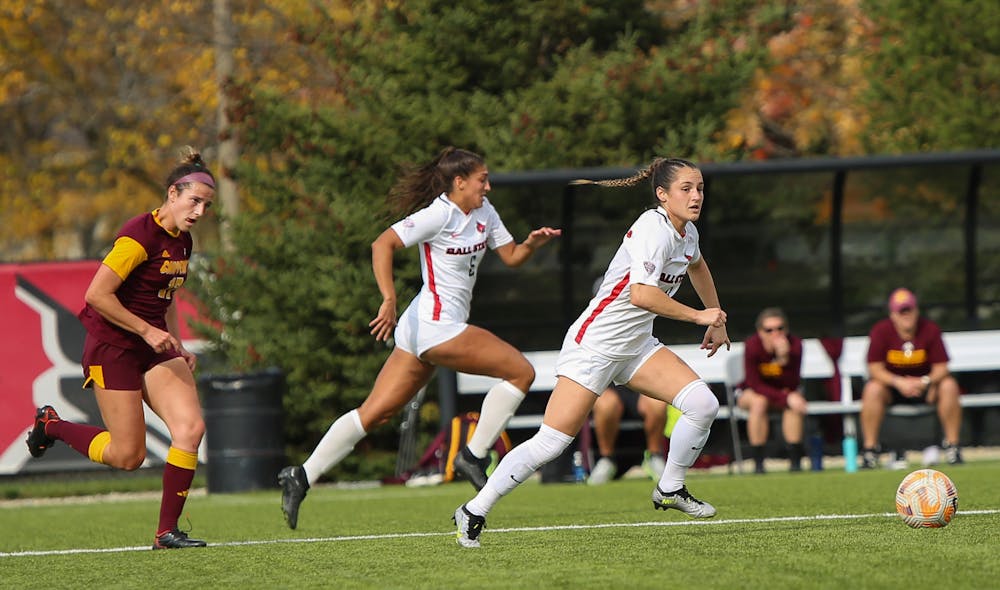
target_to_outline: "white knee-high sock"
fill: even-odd
[[[483,402],[479,419],[471,439],[467,445],[472,454],[479,458],[484,458],[503,431],[525,397],[525,393],[506,381],[501,381],[488,391]]]
[[[671,434],[666,466],[658,484],[660,490],[667,493],[675,491],[683,486],[688,468],[695,462],[702,450],[709,436],[711,426],[718,412],[719,404],[717,399],[705,382],[699,379],[688,384],[675,396],[672,405],[683,412]]]
[[[310,485],[314,485],[321,475],[344,459],[366,434],[356,409],[339,417],[330,427],[310,456],[303,464]]]
[[[476,497],[469,501],[465,506],[471,513],[483,516],[487,514],[501,497],[509,493],[522,483],[543,465],[560,456],[573,440],[573,436],[565,434],[543,424],[535,435],[506,454],[489,478],[486,484]]]

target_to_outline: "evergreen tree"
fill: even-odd
[[[865,101],[870,113],[868,148],[870,153],[917,153],[929,151],[951,151],[995,147],[1000,141],[1000,13],[995,2],[988,0],[940,0],[932,1],[882,0],[866,3],[866,11],[875,24],[875,33],[881,41],[880,48],[868,59],[867,77],[871,84]]]
[[[371,274],[369,243],[391,222],[383,207],[384,197],[402,165],[426,161],[446,144],[464,147],[484,154],[492,170],[598,165],[637,165],[656,154],[691,155],[707,148],[739,89],[752,72],[756,53],[729,51],[716,38],[725,32],[719,21],[703,18],[677,24],[643,10],[641,2],[496,3],[482,0],[459,4],[426,0],[365,8],[349,25],[318,24],[310,34],[330,50],[330,64],[341,80],[342,101],[312,108],[275,94],[246,90],[232,121],[240,128],[245,162],[237,177],[248,200],[233,227],[234,251],[209,259],[195,288],[217,326],[205,331],[230,367],[242,369],[274,364],[287,372],[286,432],[293,455],[309,451],[334,418],[363,401],[388,350],[370,337],[368,327],[381,299]],[[405,252],[397,256],[400,313],[418,286],[417,255]],[[524,223],[516,200],[500,204],[501,212],[518,240],[537,222]],[[380,448],[395,449],[395,434],[382,428],[366,440]],[[354,471],[362,468],[356,456],[339,468]],[[715,53],[703,49],[710,41]]]

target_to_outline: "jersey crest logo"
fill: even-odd
[[[162,251],[161,257],[166,258],[170,258],[170,253],[166,249]]]
[[[478,222],[476,224],[476,228],[477,232],[482,233],[484,233],[486,228],[485,224]]]
[[[651,262],[647,261],[643,263],[644,270],[645,269],[647,273],[648,274],[653,274],[655,270],[655,265]]]

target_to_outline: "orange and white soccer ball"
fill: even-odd
[[[914,528],[940,528],[949,524],[957,511],[958,494],[955,485],[944,473],[931,469],[920,469],[906,475],[898,487],[896,494],[896,509],[906,524]]]

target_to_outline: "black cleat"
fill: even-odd
[[[296,529],[300,504],[304,499],[310,487],[304,468],[300,466],[289,466],[279,471],[278,482],[282,489],[282,509],[286,522],[291,529]]]
[[[455,457],[453,461],[453,465],[456,472],[457,472],[471,483],[477,491],[481,490],[486,484],[488,478],[486,471],[489,466],[491,461],[489,456],[481,459],[474,456],[468,447],[464,447]]]
[[[26,438],[26,442],[30,454],[36,458],[40,457],[54,444],[56,440],[48,436],[45,431],[46,426],[49,422],[61,420],[52,406],[46,405],[37,409],[33,427],[29,432]]]
[[[208,546],[206,542],[202,540],[188,538],[187,533],[175,529],[157,536],[152,547],[153,550],[164,549],[178,549],[198,547],[203,547]]]

